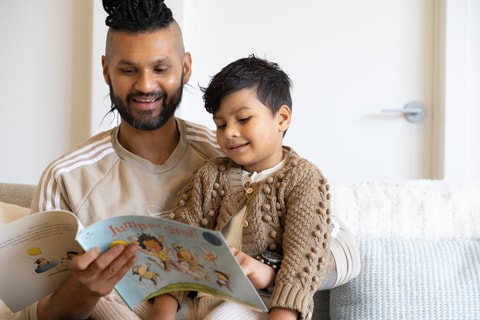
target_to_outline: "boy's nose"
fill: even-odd
[[[233,125],[227,125],[225,131],[225,133],[226,137],[230,138],[234,137],[238,137],[239,136],[239,132],[237,126]]]

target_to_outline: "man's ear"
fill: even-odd
[[[183,79],[183,83],[184,85],[187,84],[191,76],[192,68],[192,63],[191,54],[188,52],[187,51],[184,55],[183,62],[183,74],[184,78]]]
[[[282,105],[277,112],[277,116],[279,127],[279,131],[284,132],[286,132],[291,122],[291,108],[286,105]]]
[[[102,59],[101,64],[102,62],[103,76],[105,81],[107,85],[110,85],[109,81],[108,72],[108,66],[107,59],[105,55],[102,55]]]

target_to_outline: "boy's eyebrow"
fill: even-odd
[[[243,111],[245,110],[249,110],[253,109],[247,106],[243,106],[239,108],[234,111],[234,114],[238,114],[238,113]],[[216,115],[218,114],[216,112],[213,116],[213,119],[217,119],[222,118],[224,117],[220,117]]]

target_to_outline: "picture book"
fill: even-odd
[[[103,251],[118,243],[125,245],[138,244],[137,260],[130,270],[114,288],[131,310],[141,302],[160,294],[175,291],[199,291],[242,304],[256,310],[267,311],[266,307],[255,289],[243,272],[225,240],[220,232],[193,226],[162,218],[135,215],[114,217],[95,223],[84,229],[74,214],[64,211],[51,211],[34,214],[17,220],[0,228],[0,258],[4,264],[3,271],[0,275],[0,298],[14,313],[57,289],[70,275],[72,258],[82,252],[94,247],[100,247]]]

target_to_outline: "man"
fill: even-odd
[[[63,209],[75,212],[84,225],[115,215],[137,214],[142,215],[167,215],[172,208],[176,194],[196,168],[207,159],[221,155],[214,134],[204,127],[176,118],[174,113],[181,100],[183,85],[187,83],[191,74],[191,56],[184,48],[181,31],[169,8],[161,0],[127,1],[104,1],[104,7],[108,14],[106,23],[109,28],[106,41],[106,50],[102,60],[104,78],[110,89],[112,111],[117,110],[121,117],[120,126],[92,137],[81,146],[51,163],[42,174],[32,205],[33,212],[48,210]],[[114,286],[134,264],[136,248],[118,245],[103,253],[96,248],[74,258],[72,276],[55,292],[22,311],[24,319],[86,319],[90,317],[97,319],[149,319],[152,305],[143,302],[134,312],[128,309],[113,291]],[[354,244],[347,244],[348,250],[356,251]],[[348,279],[356,275],[357,271],[347,273]],[[358,264],[358,254],[353,256],[353,262]]]

